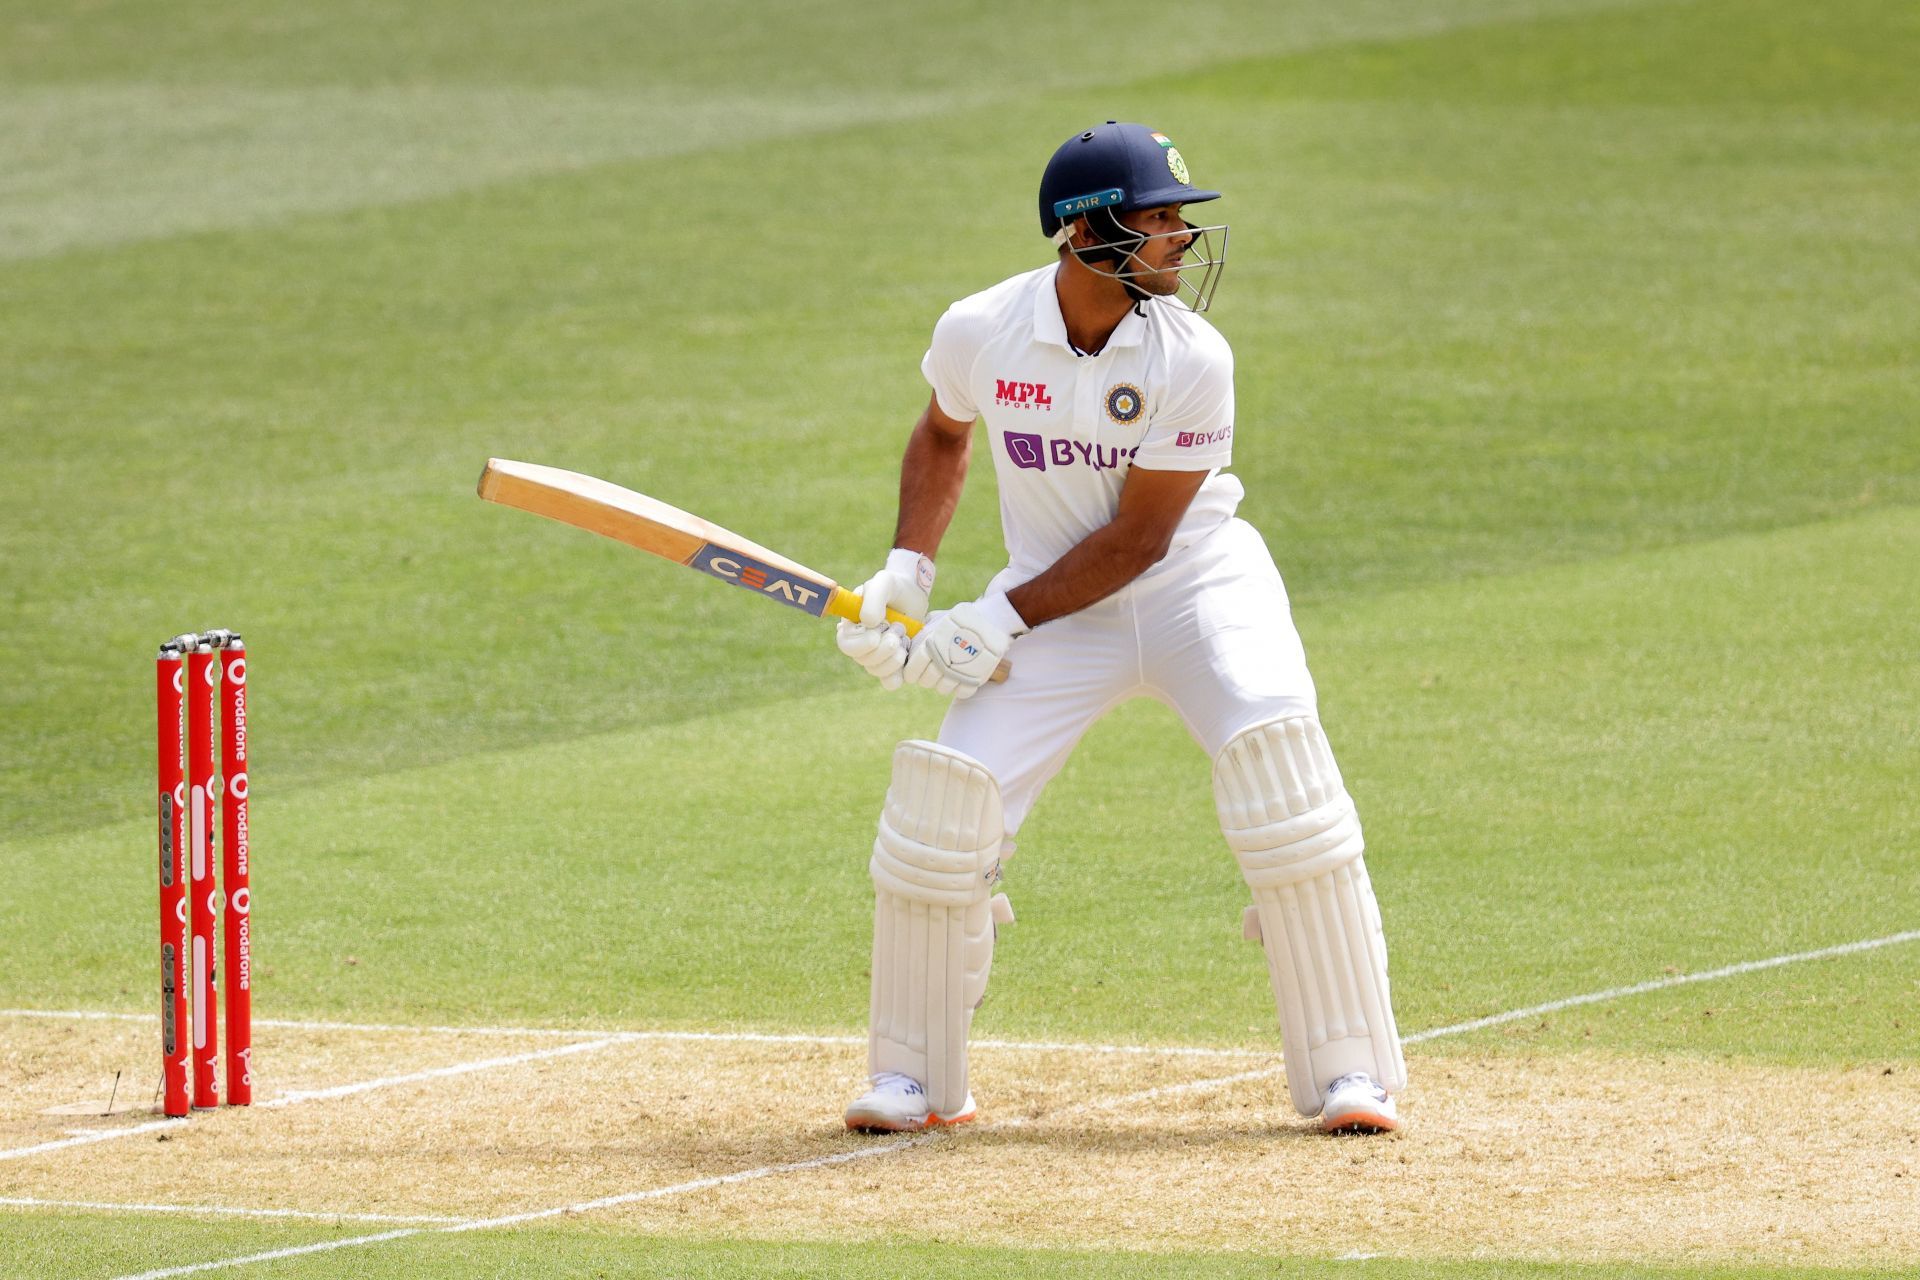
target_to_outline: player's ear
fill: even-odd
[[[1064,237],[1058,241],[1061,254],[1066,253],[1070,247],[1085,248],[1091,247],[1097,243],[1084,216],[1063,225]]]

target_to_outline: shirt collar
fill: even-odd
[[[1083,355],[1070,342],[1059,305],[1054,270],[1046,270],[1041,273],[1040,285],[1036,292],[1034,306],[1034,336],[1037,341],[1050,343]],[[1140,313],[1141,307],[1137,304],[1120,322],[1102,349],[1102,353],[1118,348],[1139,346],[1143,340],[1146,321]]]

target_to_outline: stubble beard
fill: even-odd
[[[1135,277],[1131,282],[1140,290],[1151,295],[1164,297],[1174,295],[1179,290],[1180,270],[1174,267],[1163,267],[1150,273]]]

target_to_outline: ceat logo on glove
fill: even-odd
[[[953,644],[965,657],[970,659],[979,656],[979,649],[963,636],[957,634],[953,639]]]

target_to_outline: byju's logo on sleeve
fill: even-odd
[[[1177,433],[1175,440],[1176,447],[1187,448],[1202,447],[1230,440],[1233,434],[1233,426],[1231,425],[1209,432],[1198,432],[1184,431]]]

